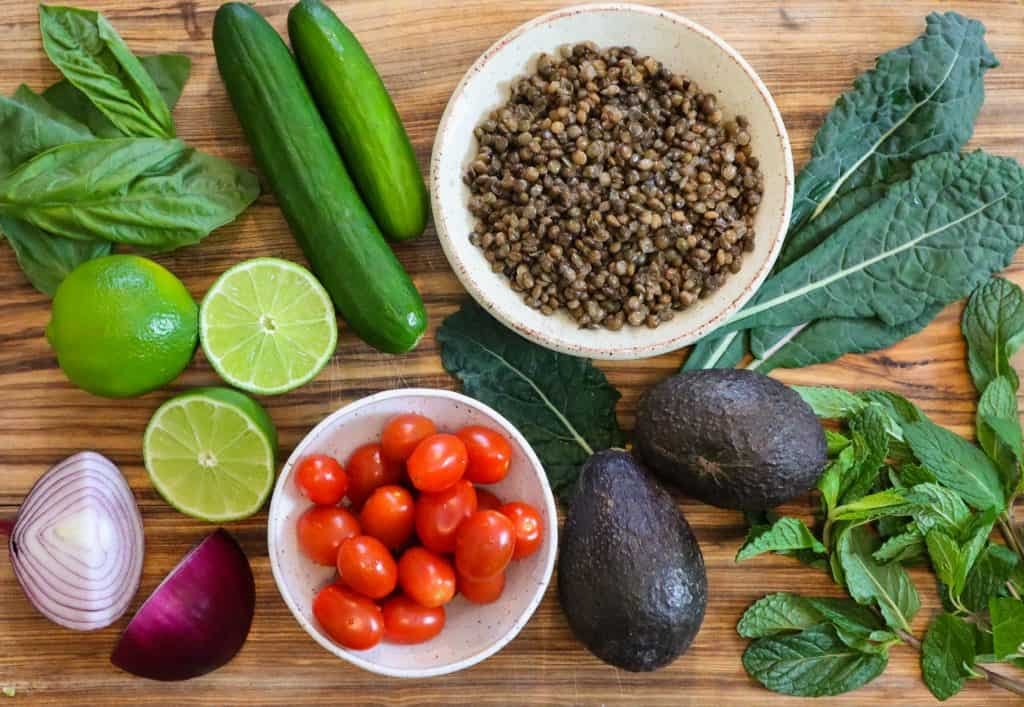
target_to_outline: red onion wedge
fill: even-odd
[[[254,578],[247,558],[235,539],[223,529],[219,529],[193,548],[145,602],[126,629],[110,658],[114,665],[137,676],[162,681],[188,680],[220,668],[236,655],[246,640],[254,616],[255,602]]]
[[[9,551],[15,575],[30,602],[48,619],[70,629],[86,631],[107,627],[123,615],[139,587],[143,564],[144,542],[142,519],[131,490],[117,467],[103,455],[86,451],[71,456],[53,467],[37,481],[26,497],[13,524],[7,522],[0,524],[0,532],[10,532]]]

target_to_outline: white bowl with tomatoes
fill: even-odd
[[[328,651],[361,668],[393,677],[418,678],[448,674],[473,666],[501,650],[528,623],[550,583],[557,551],[557,515],[555,502],[542,465],[524,437],[499,413],[472,398],[447,390],[401,389],[366,397],[329,415],[298,444],[278,478],[269,514],[268,545],[273,574],[282,597],[302,628]]]

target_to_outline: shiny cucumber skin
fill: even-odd
[[[268,22],[249,5],[229,2],[218,10],[214,24],[214,44],[220,74],[255,157],[265,175],[298,242],[341,315],[356,334],[373,347],[390,354],[411,351],[423,336],[427,321],[422,299],[409,277],[385,241],[350,178],[287,46]]]
[[[289,37],[301,70],[360,192],[384,235],[395,242],[416,238],[424,231],[429,217],[429,198],[411,142],[394,105],[377,71],[358,40],[330,8],[319,0],[301,0],[289,13],[288,24]]]

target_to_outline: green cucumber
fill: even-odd
[[[429,217],[429,200],[412,145],[387,90],[368,56],[354,35],[321,0],[301,0],[288,14],[288,32],[298,63],[362,195],[382,232],[391,240],[402,241],[414,238],[422,233]]]
[[[295,61],[280,36],[256,10],[241,3],[227,3],[218,10],[214,24],[214,44],[219,70],[237,115],[257,161],[265,175],[296,238],[340,314],[359,337],[382,352],[401,353],[414,349],[426,329],[426,315],[421,297],[383,237],[357,191],[306,86]]]

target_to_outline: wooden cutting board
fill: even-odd
[[[635,675],[604,665],[573,640],[552,590],[523,633],[499,655],[461,674],[426,681],[380,678],[339,661],[315,645],[296,624],[275,590],[266,554],[265,513],[231,527],[252,560],[258,591],[257,613],[249,641],[234,663],[213,674],[186,684],[154,684],[120,673],[107,658],[125,622],[95,634],[76,634],[56,627],[36,614],[20,592],[6,559],[0,559],[0,685],[17,688],[13,704],[292,704],[332,702],[350,704],[782,704],[796,702],[768,692],[746,677],[739,661],[744,645],[733,629],[744,607],[767,592],[785,590],[836,594],[826,575],[784,559],[762,558],[737,566],[732,559],[744,532],[742,516],[682,499],[680,503],[700,539],[709,572],[710,602],[702,631],[686,656],[659,673]],[[985,22],[990,45],[1003,64],[986,78],[987,99],[972,145],[1024,160],[1024,5],[1014,0],[941,3],[934,0],[872,1],[696,0],[664,3],[718,33],[745,55],[771,89],[789,128],[798,167],[805,161],[812,136],[831,103],[878,54],[906,43],[922,31],[928,11],[956,9]],[[12,515],[33,481],[54,462],[81,449],[96,449],[119,463],[135,491],[145,518],[147,550],[143,584],[136,607],[192,544],[212,529],[169,509],[148,483],[140,453],[142,431],[153,410],[170,395],[219,380],[200,353],[186,374],[163,391],[121,403],[90,396],[66,382],[43,336],[49,302],[26,283],[8,247],[0,248],[0,516]],[[450,94],[465,70],[498,36],[561,3],[550,0],[481,1],[351,0],[330,3],[360,37],[391,90],[426,171],[435,129]],[[433,332],[464,296],[430,229],[420,240],[396,249],[428,303],[431,331],[416,351],[401,358],[379,354],[343,331],[335,359],[316,381],[294,393],[264,400],[280,430],[282,459],[315,423],[340,406],[373,392],[407,386],[456,387],[441,367]],[[217,2],[184,0],[78,0],[106,14],[136,53],[183,52],[194,58],[193,74],[175,114],[180,135],[194,146],[249,165],[253,163],[217,73],[210,34]],[[976,397],[966,375],[958,305],[950,307],[924,332],[887,351],[777,375],[788,383],[891,388],[917,402],[941,424],[970,435]],[[265,195],[237,222],[200,245],[160,258],[200,298],[221,271],[244,258],[272,254],[302,260],[271,195]],[[58,78],[40,48],[35,2],[0,0],[0,92],[11,93],[21,81],[38,90]],[[862,690],[829,701],[838,704],[933,702],[920,678],[916,653],[897,646],[884,676]],[[630,427],[639,394],[680,366],[682,353],[645,361],[600,365],[623,393],[620,417]],[[1020,704],[1020,698],[974,681],[952,704]],[[912,572],[926,602],[915,625],[919,636],[938,606],[929,572]],[[257,1],[256,6],[283,33],[290,1]],[[1024,252],[1007,274],[1024,284]]]

